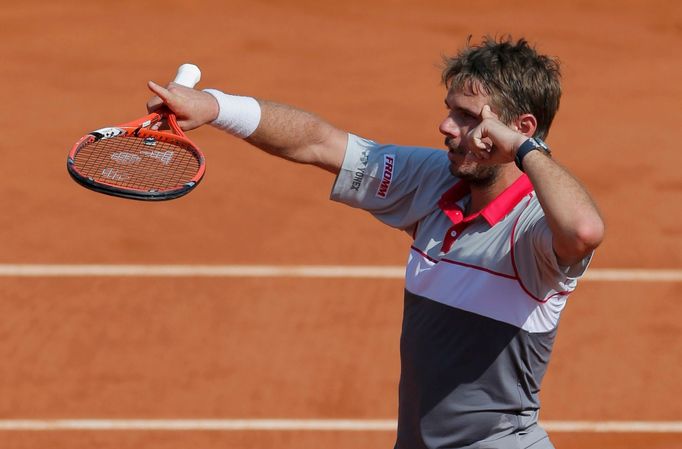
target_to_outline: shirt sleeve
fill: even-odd
[[[370,212],[378,219],[389,226],[408,231],[422,218],[437,207],[437,201],[445,190],[457,180],[449,171],[449,164],[446,151],[427,148],[384,145],[350,134],[342,167],[335,181],[331,194],[331,199]]]
[[[592,257],[592,253],[580,261],[570,266],[560,266],[553,248],[553,237],[542,209],[535,196],[529,206],[522,214],[517,224],[514,236],[514,261],[520,280],[525,288],[539,299],[544,300],[556,294],[569,293],[573,291],[577,285],[578,279],[586,272]]]

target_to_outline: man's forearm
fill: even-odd
[[[524,170],[531,180],[553,235],[553,246],[560,263],[566,266],[571,265],[581,260],[597,247],[602,241],[604,233],[604,223],[596,206],[586,189],[567,171],[550,158],[538,151],[534,151],[525,156],[523,163]]]
[[[267,101],[259,100],[261,108],[261,117],[259,125],[246,141],[269,153],[298,163],[311,164],[335,173],[339,171],[342,163],[347,142],[347,133],[335,127],[313,114],[290,106]]]

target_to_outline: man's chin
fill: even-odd
[[[452,175],[468,183],[473,186],[482,187],[486,187],[492,185],[497,179],[499,171],[499,167],[494,166],[482,167],[478,167],[472,170],[468,170],[463,167],[457,167],[453,165],[450,165],[450,171]]]
[[[461,179],[468,180],[466,181],[473,180],[481,176],[483,170],[479,167],[471,167],[467,165],[463,164],[450,164],[449,168],[452,175]]]

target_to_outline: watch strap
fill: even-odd
[[[550,155],[550,151],[548,146],[539,138],[529,138],[518,148],[515,157],[515,162],[518,168],[523,172],[523,167],[522,162],[525,156],[532,151],[537,150],[542,152],[547,155]]]

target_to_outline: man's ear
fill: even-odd
[[[521,114],[515,121],[515,125],[518,131],[527,136],[532,137],[537,129],[537,120],[534,115],[530,114]]]

